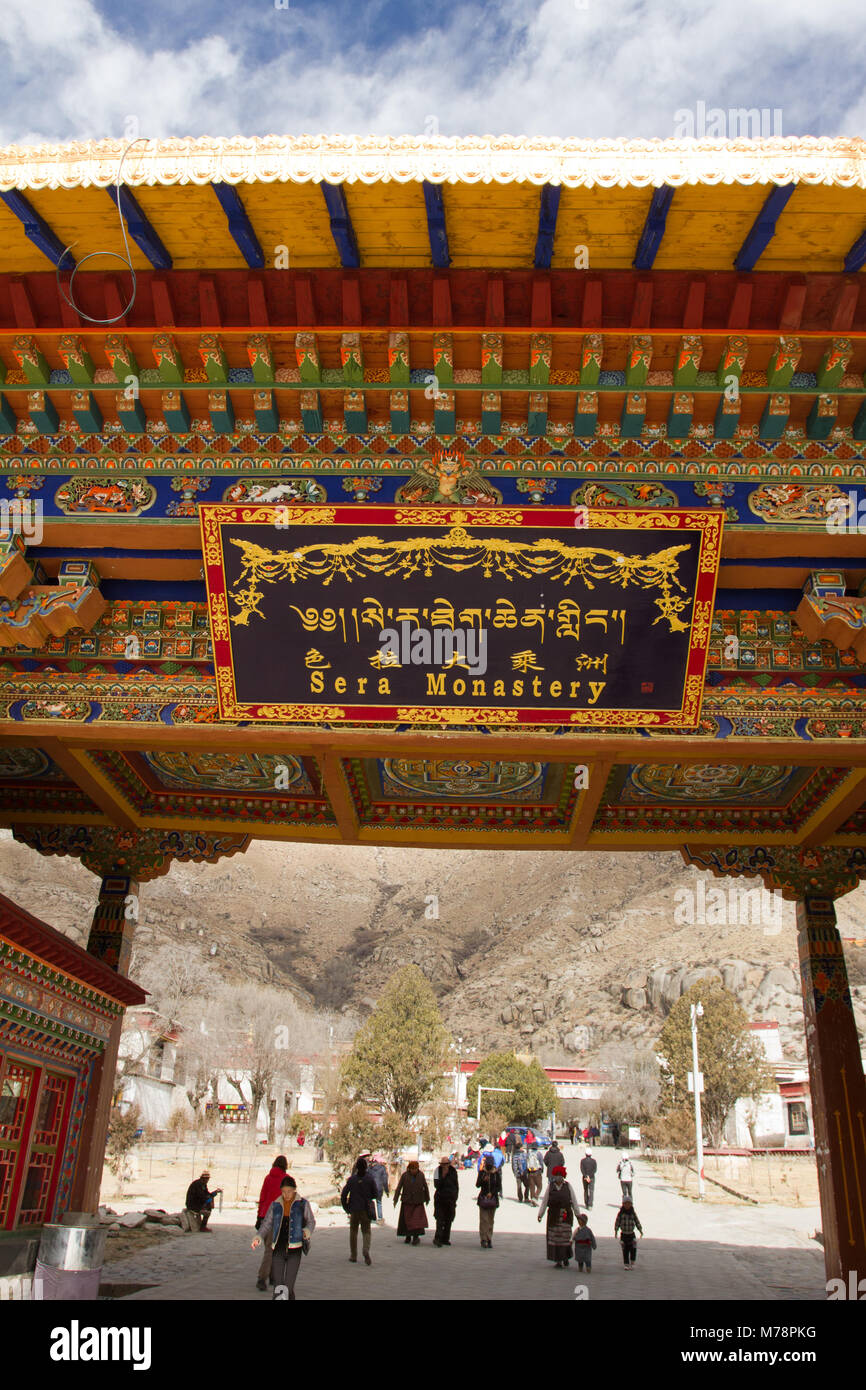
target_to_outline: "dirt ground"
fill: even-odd
[[[704,1165],[705,1178],[716,1180],[706,1182],[704,1200],[711,1203],[730,1203],[732,1192],[759,1203],[789,1207],[815,1206],[819,1202],[817,1170],[814,1154],[805,1154],[801,1157],[754,1156],[706,1157]],[[693,1158],[691,1167],[654,1158],[651,1163],[684,1195],[697,1197],[698,1180]],[[716,1186],[715,1182],[724,1184],[724,1188]]]
[[[329,1164],[315,1162],[314,1152],[294,1145],[282,1148],[238,1142],[175,1143],[168,1142],[138,1143],[130,1154],[129,1165],[130,1178],[119,1192],[116,1177],[106,1168],[99,1201],[118,1212],[142,1210],[147,1207],[157,1207],[173,1213],[182,1210],[188,1185],[205,1170],[211,1173],[209,1189],[223,1188],[223,1205],[253,1209],[257,1203],[261,1185],[277,1153],[284,1152],[288,1158],[289,1170],[297,1179],[300,1190],[308,1197],[318,1199],[334,1193]]]

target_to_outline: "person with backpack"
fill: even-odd
[[[272,1272],[274,1287],[273,1299],[295,1301],[294,1287],[303,1253],[307,1253],[316,1223],[309,1201],[300,1195],[294,1178],[287,1173],[281,1183],[280,1196],[275,1199],[265,1217],[265,1223],[269,1232],[272,1251]],[[262,1235],[256,1235],[251,1248],[256,1249],[262,1242]]]
[[[374,1179],[368,1172],[366,1158],[359,1157],[354,1170],[341,1191],[341,1205],[350,1218],[350,1262],[357,1262],[357,1238],[359,1227],[362,1233],[362,1246],[364,1262],[369,1267],[372,1263],[370,1251],[371,1243],[371,1225],[376,1209],[377,1186]]]
[[[542,1199],[537,1219],[539,1223],[547,1212],[546,1241],[547,1258],[558,1268],[569,1267],[572,1249],[572,1227],[579,1210],[577,1198],[571,1184],[567,1182],[567,1171],[564,1165],[557,1165],[552,1169],[550,1181]]]
[[[511,1166],[516,1180],[517,1192],[517,1198],[518,1202],[529,1201],[529,1181],[527,1161],[527,1156],[519,1139],[514,1146],[511,1162]]]
[[[543,1171],[542,1161],[538,1151],[537,1143],[533,1142],[528,1148],[526,1156],[527,1164],[527,1182],[530,1205],[535,1207],[542,1191]]]
[[[582,1177],[584,1200],[585,1207],[590,1210],[593,1204],[595,1177],[597,1169],[597,1162],[588,1149],[580,1164],[580,1169]]]
[[[380,1154],[376,1154],[369,1164],[369,1174],[376,1186],[377,1192],[376,1201],[377,1225],[384,1225],[382,1202],[384,1196],[390,1195],[390,1188],[387,1169]]]
[[[502,1192],[501,1170],[496,1166],[492,1155],[487,1155],[476,1180],[476,1186],[479,1190],[477,1201],[479,1212],[479,1232],[481,1248],[492,1248],[492,1238],[495,1214]]]
[[[617,1176],[621,1183],[622,1197],[631,1199],[633,1195],[632,1187],[633,1183],[634,1172],[632,1163],[629,1157],[626,1155],[621,1157],[617,1167]]]

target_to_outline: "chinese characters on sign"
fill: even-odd
[[[200,508],[221,718],[230,720],[332,722],[570,723],[587,726],[659,724],[693,726],[698,720],[724,521],[715,511],[590,511],[588,528],[575,531],[571,509],[535,508],[531,511],[369,507],[306,507],[286,508],[222,505]]]

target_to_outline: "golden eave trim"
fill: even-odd
[[[858,138],[803,137],[724,140],[561,139],[550,137],[439,137],[351,135],[271,136],[248,138],[181,138],[137,143],[129,149],[123,164],[123,182],[132,187],[182,184],[299,182],[406,183],[426,180],[435,183],[550,183],[567,187],[645,187],[724,184],[765,185],[796,183],[866,189],[866,141]],[[0,147],[0,190],[104,187],[114,182],[125,143],[119,139],[64,144]]]

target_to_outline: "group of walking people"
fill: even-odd
[[[524,1150],[520,1142],[514,1144],[511,1167],[517,1182],[517,1200],[538,1207],[538,1223],[546,1218],[546,1255],[556,1268],[567,1268],[573,1257],[579,1270],[591,1271],[597,1241],[587,1214],[593,1207],[597,1163],[589,1148],[580,1163],[584,1212],[569,1178],[561,1149],[555,1142],[531,1169],[528,1159],[537,1149]],[[295,1280],[315,1229],[315,1218],[309,1202],[299,1193],[295,1179],[288,1173],[286,1157],[279,1155],[261,1187],[253,1249],[264,1246],[256,1287],[263,1292],[273,1286],[275,1297],[294,1299]],[[341,1192],[341,1204],[349,1219],[350,1262],[358,1263],[358,1232],[364,1264],[372,1265],[372,1225],[383,1224],[382,1199],[390,1194],[389,1172],[381,1158],[366,1151],[359,1156]],[[397,1234],[408,1245],[418,1246],[428,1227],[427,1208],[431,1199],[429,1183],[417,1159],[409,1160],[394,1189],[393,1202],[399,1209]],[[502,1161],[497,1162],[494,1146],[480,1142],[475,1183],[481,1249],[492,1249],[496,1213],[503,1199]],[[433,1173],[434,1248],[449,1247],[459,1194],[458,1170],[453,1156],[442,1155]],[[632,1201],[633,1165],[626,1154],[616,1164],[623,1197],[614,1222],[614,1233],[620,1239],[625,1270],[634,1269],[637,1233],[644,1234]],[[548,1182],[542,1196],[541,1188],[546,1167]]]

